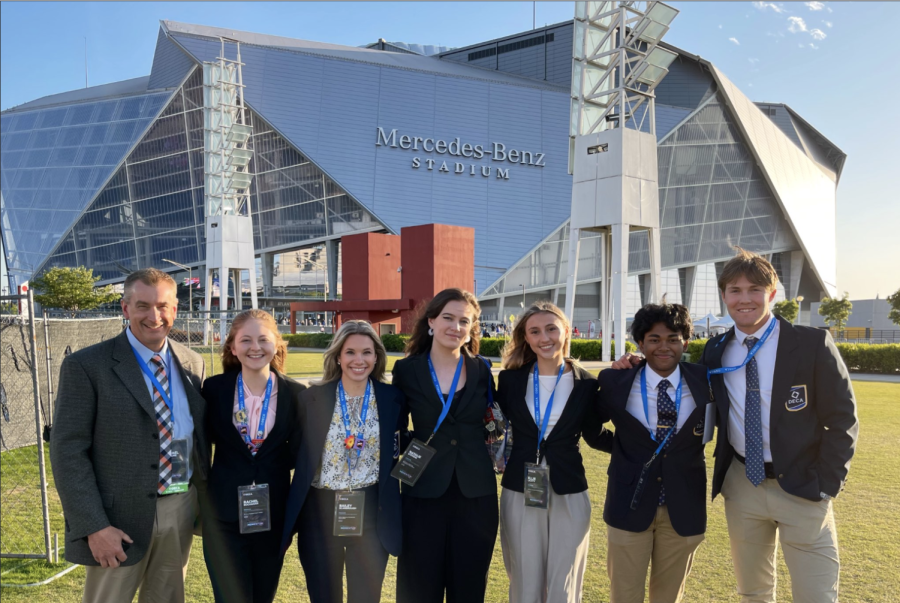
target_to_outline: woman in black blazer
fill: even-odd
[[[324,375],[322,381],[303,392],[300,404],[301,444],[288,500],[281,550],[286,552],[294,533],[298,533],[298,550],[312,603],[341,603],[343,599],[343,574],[346,566],[348,603],[379,603],[388,554],[399,555],[401,550],[401,507],[399,482],[389,475],[399,454],[399,436],[396,429],[404,397],[398,389],[382,382],[386,370],[387,356],[383,343],[370,324],[359,319],[343,323],[324,355]],[[359,525],[334,521],[338,496],[345,505],[347,491],[364,499]],[[350,528],[362,526],[361,536]]]
[[[539,301],[528,308],[517,321],[512,336],[503,353],[503,371],[499,374],[498,402],[512,425],[515,444],[503,475],[500,505],[500,532],[504,561],[510,582],[509,599],[510,603],[580,602],[589,545],[591,508],[579,442],[582,437],[593,448],[611,451],[612,434],[604,430],[596,402],[597,380],[566,355],[570,334],[569,323],[562,311],[550,302]],[[526,468],[530,464],[530,480],[545,480],[546,487],[544,496],[534,496],[534,492],[525,492]],[[537,413],[534,393],[536,379],[538,387]]]
[[[405,393],[406,405],[400,421],[400,430],[409,440],[408,421],[411,415],[414,428],[411,436],[434,449],[435,454],[414,486],[403,485],[403,554],[398,560],[397,603],[442,603],[446,592],[446,603],[477,603],[484,600],[487,578],[498,527],[497,492],[496,478],[485,444],[484,418],[493,381],[490,369],[482,359],[477,358],[480,307],[472,294],[458,289],[448,289],[437,293],[418,318],[407,346],[407,358],[397,361],[393,370],[393,384]],[[439,421],[446,402],[450,406],[444,420]]]
[[[271,315],[262,310],[246,310],[235,317],[222,351],[223,374],[208,378],[203,385],[202,394],[207,403],[206,430],[215,446],[215,455],[209,475],[206,494],[202,497],[203,550],[216,602],[269,603],[274,599],[283,562],[280,544],[290,476],[299,443],[297,401],[304,386],[283,376],[286,346]],[[268,487],[250,492],[268,492],[270,507],[268,530],[242,534],[239,507],[239,488],[264,485]]]

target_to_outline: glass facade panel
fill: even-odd
[[[92,195],[135,141],[122,142],[135,132],[146,132],[85,213],[77,221],[44,267],[89,265],[103,281],[120,280],[131,270],[152,266],[169,270],[164,258],[188,265],[205,261],[205,230],[203,172],[202,74],[198,69],[163,109],[156,95],[95,104],[90,113],[80,105],[76,121],[94,120],[94,125],[62,127],[54,148],[25,151],[34,133],[25,131],[17,143],[26,153],[46,152],[50,158],[37,169],[16,170],[16,186],[7,207],[29,207],[36,203],[34,192],[41,194],[41,206],[70,208],[72,194]],[[351,232],[384,228],[375,218],[255,114],[249,113],[254,129],[250,144],[257,150],[249,171],[254,174],[250,198],[256,249],[260,251]],[[59,218],[35,217],[24,225],[33,230],[58,226],[62,235],[79,215],[76,210]],[[60,139],[76,140],[80,135],[83,146],[71,157],[59,150]],[[9,119],[4,115],[4,128],[14,134],[21,114]],[[96,123],[101,113],[130,121],[115,123]],[[147,130],[145,119],[149,110],[162,114]],[[58,241],[58,236],[39,245],[46,255]],[[18,224],[29,212],[9,216]]]

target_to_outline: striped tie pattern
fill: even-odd
[[[755,357],[746,364],[745,430],[745,472],[748,479],[754,486],[758,486],[764,481],[765,475],[761,420],[761,403],[758,367]],[[744,344],[751,349],[759,339],[755,337],[745,337]]]
[[[160,452],[158,493],[163,495],[171,480],[172,463],[169,458],[169,450],[172,442],[174,427],[172,414],[162,395],[154,385],[153,399],[160,439]],[[154,374],[158,382],[165,390],[166,396],[171,399],[169,384],[164,362],[160,355],[156,354],[150,359],[154,370]]]
[[[662,379],[657,387],[658,392],[657,399],[657,426],[656,433],[657,441],[661,441],[666,438],[669,431],[676,429],[677,423],[677,411],[675,403],[668,394],[668,389],[671,383],[666,379]],[[663,484],[661,488],[658,504],[665,505],[665,488]],[[664,450],[668,449],[671,444],[674,434],[666,442]]]

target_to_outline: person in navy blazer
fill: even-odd
[[[223,348],[223,374],[208,378],[203,385],[202,394],[207,403],[206,430],[215,446],[215,455],[209,476],[207,492],[201,498],[204,555],[216,602],[269,603],[275,598],[283,561],[280,544],[290,477],[299,443],[298,396],[305,386],[283,376],[286,346],[271,315],[261,310],[246,310],[235,318]],[[270,495],[270,531],[240,534],[238,487],[267,483]],[[243,380],[247,431],[254,440],[257,428],[264,430],[264,441],[249,446],[239,431],[241,422],[236,390],[239,375]],[[264,426],[259,425],[267,383],[273,379],[273,392]]]
[[[647,358],[637,366],[626,370],[606,369],[599,374],[599,412],[603,421],[612,421],[615,430],[604,511],[608,541],[607,565],[611,583],[610,603],[640,603],[644,602],[646,575],[650,567],[650,601],[681,601],[694,553],[703,540],[706,527],[706,468],[703,438],[707,406],[714,403],[706,378],[706,367],[679,361],[693,329],[687,307],[675,304],[649,305],[636,312],[631,334]],[[665,440],[664,445],[644,475],[643,488],[639,497],[635,495],[644,467]],[[641,382],[642,374],[646,382],[647,401],[644,408]],[[677,390],[681,386],[681,405],[676,410]]]
[[[302,393],[300,405],[301,442],[287,504],[286,519],[281,540],[281,551],[287,551],[294,533],[298,533],[298,552],[312,603],[339,603],[343,601],[343,574],[346,566],[348,603],[376,603],[380,601],[383,579],[389,555],[400,556],[402,544],[400,483],[390,475],[399,453],[398,422],[405,399],[399,389],[383,382],[387,360],[386,349],[369,322],[352,320],[343,324],[324,355],[324,375],[322,380]],[[365,493],[363,532],[361,536],[337,536],[333,535],[335,491],[351,488]],[[339,385],[344,388],[352,434],[363,433],[365,444],[358,457],[353,447],[357,435],[348,450],[338,391]],[[371,386],[368,411],[362,416],[367,384]],[[353,465],[352,475],[348,470],[348,461]]]

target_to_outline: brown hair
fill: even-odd
[[[323,360],[323,377],[320,381],[314,382],[314,385],[322,385],[339,379],[342,375],[342,370],[339,363],[339,359],[347,339],[352,335],[356,334],[368,336],[372,340],[376,357],[376,361],[370,376],[376,381],[383,383],[387,365],[387,356],[385,347],[381,339],[377,334],[371,324],[363,320],[350,320],[343,323],[324,353]]]
[[[134,271],[128,274],[124,283],[124,288],[123,301],[128,302],[135,282],[139,281],[148,286],[155,286],[161,283],[165,283],[169,285],[177,292],[177,285],[173,278],[167,273],[155,268],[147,268]]]
[[[743,249],[739,247],[734,247],[737,253],[733,258],[726,262],[718,279],[718,286],[720,291],[724,292],[728,284],[736,281],[742,276],[755,285],[764,286],[767,291],[775,290],[778,280],[777,274],[771,263],[760,255]]]
[[[517,369],[536,360],[537,356],[526,340],[526,329],[528,320],[536,314],[547,313],[554,315],[564,326],[568,333],[562,349],[567,352],[569,340],[571,336],[571,326],[568,319],[560,308],[549,301],[542,300],[533,303],[516,320],[511,339],[504,347],[502,351],[502,368],[507,369]],[[566,355],[565,360],[571,363],[576,362]]]
[[[241,364],[238,358],[232,353],[231,349],[237,334],[247,321],[252,319],[259,320],[275,337],[275,354],[269,366],[280,373],[284,373],[284,366],[287,353],[286,343],[279,333],[276,321],[272,315],[262,310],[256,309],[248,309],[235,316],[221,351],[223,371],[240,370]]]
[[[481,311],[480,305],[472,293],[458,288],[450,288],[440,292],[426,304],[420,305],[417,311],[417,317],[412,334],[406,345],[405,351],[408,356],[412,356],[427,353],[431,348],[433,336],[428,334],[429,328],[428,320],[436,318],[441,312],[448,302],[459,301],[466,303],[472,308],[474,316],[470,329],[468,340],[463,346],[462,350],[473,356],[478,355],[480,340],[479,318]]]

